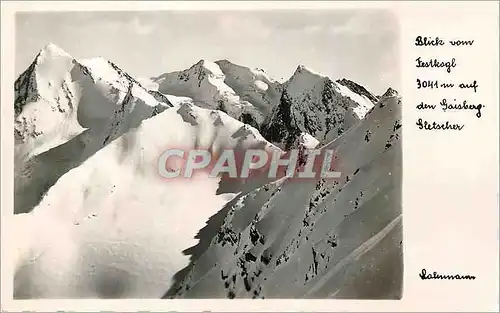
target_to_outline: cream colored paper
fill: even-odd
[[[2,309],[6,311],[173,311],[430,311],[493,311],[498,309],[498,224],[498,208],[499,72],[498,62],[499,56],[498,3],[494,1],[424,2],[312,2],[157,2],[2,2],[2,81],[1,136],[2,284]],[[11,250],[16,238],[10,235],[9,220],[12,216],[13,198],[13,156],[12,151],[14,62],[15,58],[14,13],[18,11],[71,10],[101,11],[125,10],[270,10],[283,9],[334,9],[389,8],[398,17],[400,28],[402,89],[403,103],[403,204],[404,256],[404,287],[402,300],[389,301],[343,300],[82,300],[12,300],[12,277]],[[475,39],[473,47],[458,49],[442,47],[431,56],[454,55],[461,64],[454,70],[453,79],[478,80],[480,87],[474,99],[486,105],[481,119],[465,113],[420,112],[414,108],[420,102],[439,98],[435,93],[426,95],[416,90],[415,81],[421,71],[415,68],[415,57],[425,54],[424,49],[413,46],[417,35],[448,38]],[[418,130],[415,124],[418,117],[430,120],[455,120],[467,124],[462,132],[426,132]],[[421,280],[418,275],[423,267],[431,271],[472,274],[478,277],[473,281],[457,281]]]

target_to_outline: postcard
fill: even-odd
[[[2,80],[1,135],[2,309],[8,312],[31,311],[433,311],[498,311],[499,41],[498,1],[416,2],[298,1],[127,1],[93,2],[7,1],[2,3]]]

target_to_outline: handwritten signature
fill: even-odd
[[[422,269],[421,273],[419,275],[422,280],[436,279],[443,280],[475,280],[476,278],[475,276],[471,275],[451,274],[439,274],[435,271],[431,274],[432,273],[427,273],[426,269]]]

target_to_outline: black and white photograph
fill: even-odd
[[[399,300],[403,296],[402,115],[404,96],[401,91],[400,30],[398,16],[388,9],[367,9],[284,10],[32,11],[15,13],[14,103],[6,104],[14,107],[14,212],[13,299],[296,299],[374,299]]]

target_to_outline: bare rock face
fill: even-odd
[[[340,135],[361,120],[374,104],[371,99],[361,94],[356,94],[348,88],[338,82],[334,82],[327,77],[313,72],[303,66],[299,66],[292,77],[285,84],[279,105],[275,108],[267,123],[262,128],[262,133],[273,142],[284,145],[288,149],[297,136],[303,132],[308,133],[320,141],[331,140]]]

